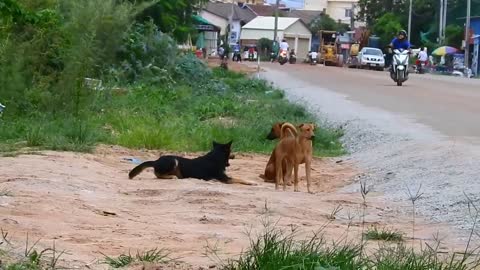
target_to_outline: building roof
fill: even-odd
[[[300,10],[290,9],[280,5],[279,8],[279,14],[283,17],[290,17],[299,18],[307,25],[311,23],[314,19],[323,13],[322,11],[310,10]],[[245,5],[251,10],[258,16],[274,16],[275,10],[276,5],[249,5]]]
[[[246,4],[245,6],[251,10],[258,16],[274,16],[276,5],[256,5]],[[285,8],[285,6],[279,5],[279,9]]]
[[[272,30],[274,29],[275,21],[275,17],[263,17],[261,16],[254,19],[245,25],[244,24],[243,29],[255,29]],[[286,29],[301,19],[298,18],[282,17],[278,17],[278,30],[282,31]]]
[[[323,14],[323,11],[307,10],[292,10],[288,11],[282,11],[282,15],[286,17],[292,17],[301,19],[306,25],[309,25],[314,19]]]
[[[208,2],[206,6],[202,9],[225,19],[229,19],[232,14],[232,7],[233,9],[233,13],[232,20],[238,20],[246,22],[250,21],[256,17],[255,13],[249,9],[245,7],[244,8],[240,7],[236,4],[229,3],[213,2]]]

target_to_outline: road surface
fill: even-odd
[[[301,65],[292,66],[288,65],[282,66],[277,65],[267,65],[266,68],[277,71],[285,72],[307,84],[312,84],[342,94],[347,95],[349,99],[360,102],[365,105],[408,116],[419,122],[427,125],[447,136],[470,140],[480,137],[480,80],[448,77],[442,76],[412,74],[408,81],[402,87],[398,87],[389,77],[387,72],[380,72],[332,67]]]
[[[471,225],[465,193],[480,206],[480,80],[428,75],[411,74],[410,78],[402,87],[398,87],[389,77],[387,72],[356,70],[334,67],[317,66],[262,63],[263,71],[258,76],[270,81],[284,90],[289,100],[308,106],[313,113],[317,114],[324,125],[345,126],[345,135],[342,141],[350,154],[345,158],[354,160],[367,173],[359,179],[368,183],[374,191],[380,192],[393,201],[408,203],[407,188],[414,192],[420,188],[424,194],[417,204],[417,211],[435,222],[447,222],[460,229],[469,229]],[[346,188],[342,192],[358,191],[360,186],[356,183]],[[398,211],[412,211],[406,208]]]

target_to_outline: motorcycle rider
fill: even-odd
[[[404,30],[400,30],[398,33],[397,37],[394,38],[389,45],[389,46],[391,49],[392,50],[401,49],[406,50],[410,50],[411,46],[410,42],[408,40],[407,36],[407,32]],[[393,61],[390,67],[390,72],[392,73],[393,71]]]
[[[284,51],[283,50],[287,51],[289,50],[289,46],[285,39],[282,39],[282,42],[280,44],[280,51]]]
[[[233,52],[234,50],[232,61],[235,61],[235,58],[237,62],[240,61],[241,63],[242,59],[240,51],[241,49],[239,42],[237,42],[233,47]]]
[[[428,55],[426,51],[426,49],[425,47],[419,52],[417,62],[417,67],[419,71],[419,73],[422,73],[424,71],[420,69],[423,67],[421,66],[422,64],[423,63],[425,67],[427,67],[428,59]]]
[[[313,60],[318,60],[318,53],[315,51],[309,51],[308,55],[310,63],[313,64]]]

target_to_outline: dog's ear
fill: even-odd
[[[230,148],[233,142],[233,140],[229,141],[226,145],[227,146]]]
[[[305,125],[303,123],[298,126],[300,128],[301,128]]]
[[[311,123],[311,126],[313,130],[317,128],[317,125],[315,123]]]

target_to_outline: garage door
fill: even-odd
[[[309,39],[303,38],[299,38],[298,41],[298,47],[296,52],[297,54],[297,58],[302,59],[304,59],[307,55],[310,49],[310,44]]]
[[[290,45],[289,46],[290,50],[295,48],[295,38],[285,37],[286,42]]]

